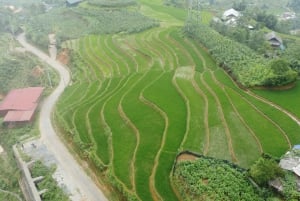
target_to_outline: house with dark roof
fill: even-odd
[[[66,5],[70,7],[71,6],[75,6],[82,2],[84,0],[67,0],[66,3]]]
[[[15,89],[10,91],[0,104],[0,116],[4,117],[3,122],[4,124],[25,123],[31,122],[33,120],[34,114],[37,108],[39,100],[41,96],[44,89],[43,87],[28,87],[30,88]]]
[[[273,32],[273,31],[265,35],[266,40],[268,41],[271,46],[275,47],[279,47],[283,45],[283,43],[282,39],[278,36],[277,36],[275,32]]]

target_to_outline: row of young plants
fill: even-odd
[[[297,73],[291,69],[286,65],[282,68],[285,70],[278,73],[276,66],[276,62],[268,60],[262,57],[246,46],[223,36],[218,33],[208,26],[203,24],[199,24],[192,21],[188,21],[184,28],[184,32],[189,36],[202,43],[209,51],[215,59],[219,65],[223,67],[229,71],[238,82],[247,87],[252,86],[279,86],[288,84],[294,82],[297,78]]]

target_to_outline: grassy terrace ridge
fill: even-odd
[[[71,50],[72,61],[70,69],[74,72],[72,85],[67,88],[57,105],[56,116],[59,124],[80,151],[80,155],[94,164],[97,171],[109,185],[114,186],[127,200],[178,200],[171,182],[171,173],[176,155],[183,150],[189,150],[208,156],[231,161],[247,169],[263,152],[279,157],[293,145],[299,143],[300,127],[282,111],[276,109],[236,86],[229,76],[217,65],[201,44],[183,36],[181,30],[185,14],[181,9],[165,7],[157,0],[149,2],[141,0],[141,12],[162,21],[160,26],[136,34],[88,35],[78,39],[65,42],[64,46]],[[288,110],[297,115],[296,94],[300,91],[296,88],[289,93],[292,104]],[[255,92],[272,100],[272,96],[265,92]],[[285,108],[284,99],[273,101]]]

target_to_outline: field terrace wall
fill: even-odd
[[[30,88],[17,89],[11,90],[1,103],[0,106],[0,116],[4,116],[3,123],[6,124],[19,124],[32,122],[36,110],[41,96],[44,89],[43,87],[28,87]]]

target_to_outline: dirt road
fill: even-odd
[[[56,102],[68,84],[70,80],[70,75],[67,69],[63,67],[60,63],[50,57],[35,47],[27,43],[25,37],[25,33],[18,35],[17,39],[22,46],[28,51],[32,53],[51,66],[59,73],[60,77],[60,82],[58,86],[53,92],[50,96],[45,99],[42,105],[40,113],[39,125],[41,134],[41,140],[53,154],[57,162],[57,168],[62,175],[65,184],[67,189],[71,194],[70,198],[74,201],[106,201],[107,199],[101,191],[76,161],[64,145],[56,134],[51,123],[51,117],[53,108]]]

